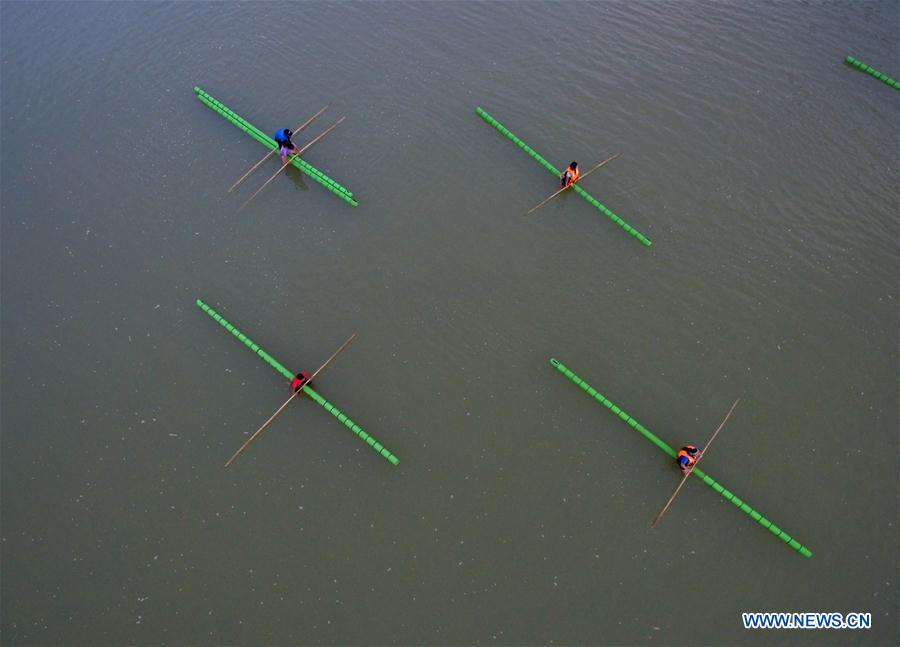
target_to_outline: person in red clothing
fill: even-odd
[[[304,371],[296,374],[292,381],[291,386],[292,390],[296,393],[300,391],[304,385],[308,383],[310,377],[308,373]]]
[[[573,161],[565,171],[560,175],[560,187],[563,188],[567,187],[574,183],[580,178],[580,174],[577,162]]]

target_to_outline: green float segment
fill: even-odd
[[[900,83],[892,78],[876,70],[864,63],[848,55],[845,60],[846,63],[860,70],[865,72],[878,79],[890,86],[896,89],[900,89]]]
[[[200,101],[271,150],[277,149],[277,145],[272,138],[200,88],[195,86],[193,89]],[[324,186],[338,196],[353,206],[358,206],[358,201],[353,198],[353,193],[299,157],[293,156],[291,163],[296,167]]]
[[[480,107],[476,107],[477,114],[486,122],[494,127],[555,176],[559,178],[561,173],[555,167]],[[572,185],[573,190],[610,219],[646,246],[650,246],[653,243],[637,230],[632,227],[617,215],[589,194],[577,184]]]
[[[330,413],[374,450],[395,466],[399,464],[399,459],[372,436],[366,432],[336,407],[326,400],[308,385],[304,385],[302,389],[308,396]],[[222,316],[200,299],[195,302],[202,310],[239,340],[285,378],[290,381],[294,379],[294,374],[226,320]]]
[[[609,400],[556,359],[551,358],[550,363],[589,395],[601,403],[630,426],[636,430],[665,453],[674,459],[678,455],[676,451],[662,440]],[[812,556],[812,552],[770,521],[764,517],[745,502],[729,491],[707,474],[698,468],[694,468],[690,474],[699,478],[726,499],[803,556],[808,558]]]

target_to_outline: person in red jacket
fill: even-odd
[[[310,377],[308,373],[304,371],[297,373],[292,381],[291,386],[292,390],[296,393],[300,391],[304,385],[308,383]]]

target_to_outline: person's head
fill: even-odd
[[[680,466],[685,467],[688,463],[688,458],[685,456],[680,456],[678,460]]]
[[[573,170],[577,169],[577,163],[578,162],[574,161],[570,164],[570,168]]]
[[[285,129],[285,134],[288,138],[292,137],[293,133],[290,129]]]

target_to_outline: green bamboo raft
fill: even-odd
[[[480,107],[476,107],[476,112],[482,119],[508,138],[555,176],[559,178],[561,172],[550,163]],[[572,189],[602,213],[646,246],[650,246],[653,243],[640,232],[634,228],[584,190],[577,184],[573,184]]]
[[[857,59],[849,55],[845,59],[845,63],[846,63],[862,71],[867,73],[875,78],[896,89],[900,89],[900,83],[892,78],[878,71]]]
[[[278,147],[273,139],[196,85],[193,89],[198,99],[214,111],[261,143],[270,150],[274,150]],[[358,206],[358,201],[353,197],[353,193],[299,157],[293,156],[291,163],[296,167],[352,206]]]
[[[308,385],[304,385],[301,390],[330,413],[375,451],[395,466],[399,464],[399,459],[372,436],[366,432],[336,407],[326,400]],[[294,374],[226,320],[222,316],[200,299],[196,299],[196,305],[255,353],[269,365],[289,381],[293,380]]]
[[[745,502],[724,487],[707,474],[698,468],[694,468],[690,473],[697,477],[785,543],[803,556],[808,558],[812,556],[812,552],[793,538],[786,532],[764,517]],[[604,405],[627,424],[639,432],[665,453],[674,459],[677,453],[674,449],[644,427],[628,414],[606,398],[590,385],[575,374],[558,360],[551,358],[549,363],[571,380],[589,395]]]

